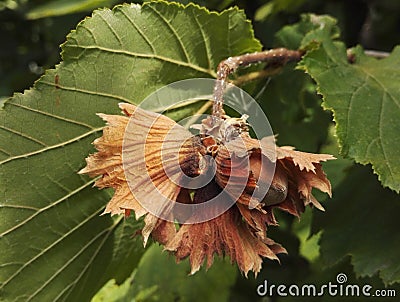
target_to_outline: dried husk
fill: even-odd
[[[323,170],[320,162],[333,159],[331,155],[300,152],[288,147],[276,147],[274,137],[268,137],[258,140],[251,138],[247,131],[245,120],[226,117],[214,124],[212,119],[206,119],[201,126],[202,135],[194,137],[186,130],[167,117],[147,111],[130,104],[119,104],[125,116],[98,114],[108,123],[103,132],[103,136],[95,140],[94,144],[98,152],[89,156],[86,161],[88,165],[79,173],[86,173],[93,177],[102,176],[94,184],[100,188],[110,187],[115,189],[114,195],[106,207],[104,213],[125,214],[133,210],[137,219],[143,216],[145,224],[142,233],[145,245],[150,235],[156,241],[164,245],[165,249],[173,253],[178,261],[189,257],[191,265],[191,273],[195,273],[205,261],[207,269],[212,265],[214,255],[220,256],[227,255],[247,275],[249,271],[259,273],[264,258],[279,260],[276,254],[287,252],[284,248],[267,237],[268,226],[277,225],[273,210],[277,208],[298,216],[304,211],[306,205],[311,205],[323,210],[321,205],[312,194],[312,189],[316,188],[331,195],[331,186]],[[158,218],[157,213],[149,212],[148,206],[155,206],[159,214],[168,214],[174,206],[175,202],[196,204],[205,202],[217,196],[223,198],[231,198],[235,203],[231,208],[213,219],[201,223],[176,225],[173,221],[174,217],[169,217],[169,221]],[[195,190],[183,189],[180,181],[184,176],[195,177],[207,172],[204,155],[208,155],[215,158],[216,172],[214,179],[204,187]],[[220,212],[219,204],[204,208],[211,213]]]
[[[232,208],[215,218],[209,221],[195,224],[188,224],[182,225],[176,234],[165,246],[166,250],[174,252],[178,261],[189,257],[191,268],[191,275],[199,270],[205,260],[207,269],[212,265],[215,253],[217,256],[228,255],[232,262],[236,262],[241,271],[247,276],[248,272],[252,271],[256,274],[261,270],[262,262],[262,257],[278,260],[276,254],[281,253],[286,253],[286,250],[272,240],[266,237],[262,238],[256,235],[255,231],[242,219],[239,209],[235,205]],[[215,182],[211,182],[206,186],[196,191],[194,199],[195,203],[197,198],[204,202],[220,194],[225,194]]]
[[[130,104],[120,103],[120,107],[126,116],[98,114],[107,122],[107,126],[103,129],[103,136],[95,140],[94,144],[98,152],[89,156],[86,160],[87,166],[78,173],[86,173],[93,177],[101,175],[102,177],[94,184],[100,188],[111,187],[115,189],[114,196],[107,205],[104,213],[122,214],[129,210],[133,210],[137,219],[147,214],[142,232],[145,245],[149,236],[155,229],[159,233],[171,235],[175,227],[173,223],[164,223],[156,216],[150,213],[138,200],[156,201],[159,208],[159,215],[164,214],[171,210],[180,192],[180,187],[176,184],[184,174],[194,176],[200,173],[198,165],[201,153],[199,140],[193,139],[188,131],[167,117],[162,115],[147,111]],[[161,226],[170,230],[166,232],[160,229]]]

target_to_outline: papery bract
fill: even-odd
[[[321,205],[311,193],[313,187],[331,195],[331,186],[319,162],[333,159],[332,155],[307,153],[293,150],[293,148],[276,146],[273,136],[257,140],[249,136],[245,118],[232,118],[225,116],[218,120],[208,118],[198,127],[201,133],[195,136],[166,116],[147,111],[130,104],[119,104],[125,116],[99,114],[107,123],[102,136],[93,142],[98,152],[88,157],[86,167],[79,173],[87,173],[91,176],[102,176],[95,184],[100,188],[111,187],[116,190],[104,213],[123,214],[134,210],[136,219],[144,216],[145,225],[142,231],[145,245],[150,235],[156,241],[164,245],[165,249],[173,253],[178,261],[190,257],[191,273],[196,272],[205,260],[208,268],[212,265],[214,255],[227,255],[247,275],[248,271],[260,272],[263,257],[278,260],[276,254],[287,251],[267,236],[268,225],[278,225],[273,212],[276,207],[299,217],[308,204],[323,210]],[[212,219],[198,223],[174,223],[174,216],[169,221],[161,218],[157,214],[169,213],[176,203],[187,204],[204,204],[203,211],[219,214]],[[184,187],[180,181],[186,177],[190,179],[209,172],[215,164],[215,176],[205,185],[196,189]],[[219,203],[208,205],[208,201],[215,198],[232,200],[233,205],[227,210],[221,210]],[[158,209],[156,213],[148,210],[154,207]],[[132,127],[127,127],[129,121],[133,123]],[[202,213],[193,213],[194,218]]]

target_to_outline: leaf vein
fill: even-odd
[[[107,231],[108,232],[100,244],[91,258],[87,263],[78,276],[69,286],[73,286],[72,288],[78,284],[78,280],[79,281],[90,266],[101,249],[114,229],[118,226],[122,219],[122,217],[120,217],[115,223],[108,228],[106,229],[102,232],[103,233]],[[61,297],[61,295],[60,295],[56,297],[55,301],[57,301],[59,296]],[[99,234],[102,235],[101,233]],[[85,248],[86,250],[86,245]]]
[[[36,260],[40,258],[42,256],[48,251],[59,243],[63,240],[68,236],[78,229],[91,219],[96,216],[99,215],[100,211],[97,211],[90,216],[86,218],[76,226],[70,230],[57,240],[41,251],[36,256],[32,258],[17,270],[17,271],[1,284],[0,289],[4,288],[10,282],[28,266]],[[90,181],[90,182],[80,187],[76,190],[73,192],[76,193],[85,188],[89,184],[93,183],[93,181]],[[100,231],[99,235],[89,242],[90,244],[97,237],[103,234]],[[59,202],[57,202],[47,207],[45,208],[49,208],[57,204]],[[72,258],[72,259],[76,258],[79,253]],[[29,297],[30,300],[33,297]],[[65,198],[61,199],[65,200]],[[88,246],[88,244],[84,247]],[[71,262],[71,260],[67,262]],[[33,294],[36,294],[37,290],[36,292]],[[35,215],[32,216],[36,216],[36,213]],[[44,283],[47,284],[48,282]],[[1,234],[0,237],[2,236]]]
[[[351,112],[353,107],[353,103],[355,95],[362,89],[364,88],[367,82],[368,76],[364,81],[364,83],[360,86],[352,93],[350,98],[349,105],[346,118],[346,131],[345,131],[343,140],[344,142],[348,140],[347,139],[349,131],[350,120]]]
[[[117,33],[108,21],[103,15],[104,14],[98,14],[98,15],[107,26],[110,30],[118,42],[121,47],[122,48],[123,48],[123,44],[121,39]]]
[[[382,142],[383,135],[382,130],[382,123],[384,120],[383,111],[385,100],[385,95],[391,96],[385,89],[383,92],[383,93],[381,105],[380,109],[379,122],[379,139],[380,145],[382,149],[382,153],[385,161],[385,165],[386,165],[389,171],[390,175],[392,179],[395,179],[395,177],[390,165],[389,164],[390,161],[388,159],[384,144]]]
[[[216,77],[216,73],[212,70],[206,69],[194,64],[182,61],[177,60],[160,55],[154,54],[147,54],[134,52],[123,50],[113,49],[101,46],[93,45],[86,45],[88,46],[80,45],[70,45],[70,47],[80,48],[90,50],[96,50],[125,55],[129,56],[134,57],[149,59],[154,59],[159,60],[163,62],[166,62],[180,66],[186,67],[212,76],[212,77]]]
[[[394,96],[388,91],[383,83],[376,78],[373,74],[369,73],[366,69],[362,69],[362,71],[366,73],[369,78],[373,79],[381,88],[393,101],[397,106],[400,110],[400,104]]]
[[[25,138],[42,146],[47,146],[46,144],[39,140],[32,137],[28,135],[13,129],[0,125],[0,129],[2,129],[9,132]]]
[[[158,17],[162,20],[173,34],[178,42],[185,56],[187,65],[188,64],[191,64],[189,56],[185,46],[184,45],[183,41],[181,39],[175,29],[170,23],[168,20],[166,20],[164,16],[154,7],[150,5],[148,7],[153,10]]]
[[[10,157],[2,161],[0,161],[0,165],[11,161],[29,157],[32,156],[51,150],[62,147],[75,142],[90,135],[100,131],[104,128],[102,127],[98,128],[97,128],[78,136],[63,142],[40,149],[27,153]]]
[[[59,89],[62,89],[68,91],[72,91],[85,94],[94,95],[110,98],[120,101],[128,103],[132,103],[132,101],[126,98],[119,96],[107,93],[78,88],[76,87],[64,86],[58,85]],[[51,86],[55,86],[55,84],[51,82],[43,81],[40,83],[45,84]],[[92,126],[91,129],[93,129]]]
[[[12,156],[12,154],[5,150],[1,148],[0,147],[0,152],[6,154],[8,156]]]
[[[79,122],[75,120],[73,120],[60,116],[47,112],[41,110],[35,109],[34,109],[30,107],[15,103],[12,102],[8,103],[8,104],[16,107],[47,116],[60,120],[70,123],[76,124],[77,125],[82,126],[89,129],[94,129],[93,127],[85,123]],[[54,86],[56,86],[55,82],[51,84]],[[61,86],[57,84],[57,87],[61,88]],[[41,83],[50,83],[48,82],[44,82],[44,81]],[[45,146],[46,146],[46,144],[42,144]]]
[[[11,228],[0,234],[0,238],[14,231],[25,224],[26,223],[30,221],[40,214],[64,201],[70,197],[76,194],[90,185],[96,181],[96,179],[92,179],[86,183],[76,189],[72,191],[55,201],[50,203],[49,205],[40,209],[35,213],[19,223],[15,225]]]
[[[211,48],[209,44],[209,40],[207,39],[202,27],[198,20],[196,16],[193,16],[193,18],[198,27],[201,34],[202,35],[206,53],[206,56],[208,64],[208,69],[211,70],[212,70],[213,63],[211,63],[212,54],[211,52]]]
[[[91,36],[93,39],[94,44],[98,44],[97,39],[95,35],[90,29],[85,26],[82,26],[82,28],[86,30]],[[74,39],[75,43],[77,43],[77,41],[78,40]],[[69,44],[68,46],[70,46]]]
[[[39,211],[41,209],[34,207],[22,205],[5,204],[0,204],[0,208],[4,208],[19,209],[23,209],[35,211]]]
[[[95,242],[99,238],[106,233],[106,234],[96,250],[79,275],[71,284],[76,284],[93,261],[95,257],[99,252],[104,243],[108,238],[112,231],[118,223],[114,223],[111,227],[107,228],[100,232],[94,237],[86,244],[72,257],[62,266],[48,279],[33,293],[29,297],[27,300],[28,302],[38,294],[47,286],[67,267]],[[57,241],[53,243],[54,245],[59,243],[63,239],[78,229],[83,225],[94,217],[98,215],[100,211],[97,211],[90,216],[81,223],[79,224],[69,232],[67,233]],[[61,295],[58,295],[57,297],[57,298]]]
[[[121,12],[128,21],[142,37],[150,47],[152,49],[152,53],[155,54],[156,54],[156,51],[153,45],[148,38],[143,32],[137,24],[127,15],[125,11],[121,10]]]
[[[367,157],[370,151],[371,147],[373,147],[374,144],[378,141],[379,141],[379,137],[377,137],[372,140],[371,141],[368,145],[366,149],[365,157]]]

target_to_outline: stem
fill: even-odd
[[[223,104],[223,97],[226,87],[226,83],[229,75],[235,72],[238,68],[250,65],[256,63],[266,62],[267,64],[266,68],[260,71],[249,73],[238,78],[234,83],[239,85],[245,82],[269,76],[278,73],[281,67],[290,62],[296,62],[300,61],[305,52],[298,50],[289,50],[285,48],[278,48],[266,51],[246,54],[229,58],[219,63],[217,70],[217,79],[214,89],[212,114],[214,123],[224,115]],[[366,55],[382,59],[387,57],[390,53],[379,51],[369,50],[365,50]],[[347,55],[350,62],[354,61],[354,56],[348,51]]]
[[[387,57],[391,54],[388,52],[372,50],[365,50],[364,52],[367,56],[376,57],[374,58],[382,59]]]
[[[273,49],[266,51],[246,54],[234,57],[231,57],[223,61],[218,65],[217,74],[217,80],[214,89],[214,100],[212,112],[214,118],[214,122],[219,119],[224,114],[223,105],[223,96],[226,86],[227,77],[234,72],[240,67],[247,66],[254,63],[266,62],[267,64],[266,68],[272,69],[276,69],[283,66],[289,62],[300,60],[304,53],[302,51],[294,50],[290,50],[283,48],[279,48],[277,49]],[[265,76],[265,72],[258,75],[262,75]]]

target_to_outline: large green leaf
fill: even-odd
[[[399,159],[400,139],[399,135],[400,123],[400,91],[397,86],[400,81],[400,47],[395,48],[391,55],[387,58],[380,60],[366,56],[360,47],[354,49],[352,54],[353,64],[348,61],[345,46],[341,43],[334,42],[326,35],[321,38],[322,44],[318,49],[308,52],[302,63],[304,68],[318,84],[318,89],[324,100],[323,106],[333,112],[337,130],[337,134],[342,154],[353,159],[362,164],[372,164],[373,169],[377,173],[382,184],[398,192],[400,191],[400,163]]]
[[[280,46],[284,46],[291,49],[301,49],[306,50],[313,49],[320,42],[325,39],[333,38],[338,38],[340,34],[336,19],[332,18],[331,16],[327,15],[303,14],[299,22],[291,25],[284,26],[275,34],[276,44]]]
[[[397,103],[400,95],[396,84],[399,78],[398,65],[398,50],[394,51],[390,58],[380,61],[365,56],[360,48],[355,50],[355,64],[349,64],[344,44],[333,41],[339,35],[333,18],[309,15],[305,15],[299,23],[282,29],[278,34],[278,42],[295,48],[300,47],[308,51],[301,65],[316,80],[319,90],[323,97],[325,107],[334,113],[336,124],[336,134],[341,145],[341,153],[345,156],[354,158],[363,163],[373,163],[375,170],[379,173],[383,183],[398,190],[399,183],[399,165],[395,155],[399,142],[395,128],[400,130],[399,123],[400,112]],[[320,252],[325,264],[332,265],[349,254],[357,276],[370,276],[379,273],[381,278],[387,283],[399,281],[399,268],[396,261],[400,246],[393,244],[399,240],[394,231],[399,227],[394,213],[398,211],[398,204],[392,202],[400,199],[396,194],[382,188],[367,168],[358,168],[347,176],[351,162],[339,156],[337,160],[324,164],[324,168],[332,182],[333,188],[333,198],[325,203],[326,213],[315,211],[314,233],[323,229]],[[375,144],[380,142],[390,150],[387,158]],[[322,152],[336,154],[332,148],[334,144],[330,143],[330,147]],[[380,113],[381,105],[389,106]],[[315,129],[307,133],[313,134],[318,133]],[[394,173],[391,179],[391,168]]]
[[[213,13],[194,5],[185,6],[164,2],[153,2],[143,5],[125,5],[94,12],[93,17],[85,19],[67,38],[67,42],[62,46],[63,62],[36,82],[34,88],[5,101],[0,112],[0,218],[0,299],[19,301],[86,301],[111,277],[120,282],[129,275],[141,254],[140,240],[130,238],[141,225],[133,221],[99,216],[110,197],[110,193],[92,188],[93,180],[75,173],[84,166],[84,159],[93,149],[90,143],[100,135],[103,122],[94,114],[101,112],[112,114],[119,112],[117,103],[122,101],[138,103],[156,89],[174,81],[195,77],[213,77],[219,61],[229,56],[260,50],[260,43],[254,39],[250,23],[239,9],[231,9],[221,13]]]
[[[325,265],[332,265],[349,254],[357,276],[372,276],[378,273],[382,280],[387,284],[400,281],[400,264],[398,258],[400,251],[400,235],[397,231],[400,227],[398,216],[400,209],[400,197],[395,193],[387,189],[382,188],[374,175],[370,173],[368,167],[357,166],[351,170],[350,174],[339,186],[336,190],[332,200],[326,204],[326,213],[316,213],[313,227],[315,232],[322,229],[323,233],[320,241],[321,255]]]

